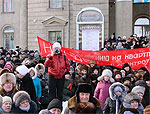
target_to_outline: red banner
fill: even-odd
[[[62,51],[67,57],[67,58],[76,62],[84,64],[88,64],[90,60],[95,60],[97,64],[97,65],[102,66],[109,65],[114,66],[119,68],[123,68],[122,67],[124,63],[129,63],[132,69],[138,69],[144,66],[148,68],[148,70],[150,70],[149,66],[150,62],[149,63],[150,57],[150,47],[144,48],[132,49],[124,50],[106,51],[89,51],[73,49],[62,47]],[[52,49],[52,43],[46,41],[38,37],[37,36],[38,40],[39,46],[41,56],[44,57],[51,53]]]

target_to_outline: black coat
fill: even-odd
[[[103,111],[104,114],[115,114],[116,110],[116,101],[111,99],[112,98],[108,97],[105,102],[104,108]]]
[[[27,114],[25,113],[34,114],[38,114],[38,110],[37,105],[34,101],[31,100],[30,104],[30,108],[28,112],[26,111],[21,110],[19,107],[15,107],[15,105],[13,104],[11,113],[14,114]]]
[[[21,90],[26,91],[30,96],[33,101],[36,101],[36,94],[34,84],[32,79],[28,73],[23,77],[23,78],[18,80],[18,89]]]

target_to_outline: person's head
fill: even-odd
[[[52,114],[61,114],[62,108],[62,102],[58,99],[53,99],[49,104],[47,108]]]
[[[29,107],[31,99],[29,94],[25,91],[19,91],[16,93],[15,94],[13,97],[13,101],[16,107],[26,108]]]
[[[88,74],[88,66],[86,65],[82,65],[80,69],[81,73],[82,74],[84,74],[82,75]]]
[[[129,64],[127,63],[125,63],[122,68],[123,69],[128,72],[128,70],[129,72],[131,68]]]
[[[9,113],[11,111],[12,103],[12,99],[8,96],[4,96],[2,99],[2,109],[3,109],[5,113]]]
[[[90,60],[89,63],[90,67],[94,67],[96,63],[96,61],[94,60]]]
[[[124,99],[124,102],[131,105],[132,107],[133,105],[133,108],[137,109],[140,103],[140,97],[135,93],[131,92],[127,94]]]
[[[3,89],[7,92],[8,92],[12,91],[16,84],[16,78],[14,74],[12,73],[5,73],[1,75],[0,78],[0,82]]]
[[[21,79],[28,73],[28,69],[25,65],[21,65],[16,68],[16,72],[15,72],[17,77]]]
[[[135,86],[141,86],[145,93],[147,87],[146,84],[147,83],[143,80],[139,80],[135,82]]]
[[[66,72],[68,73],[65,73],[65,79],[70,79],[70,73]]]
[[[109,88],[109,94],[111,99],[114,100],[118,99],[120,96],[123,101],[123,99],[127,93],[126,90],[125,86],[121,83],[120,82],[116,82],[112,84]]]
[[[126,84],[130,85],[131,83],[131,77],[124,77],[122,81],[124,83],[122,84]]]
[[[74,70],[73,66],[70,66],[70,70],[69,73],[72,74],[75,72],[75,68]]]
[[[122,73],[119,71],[115,71],[114,74],[114,78],[116,82],[120,82],[122,78]]]
[[[144,91],[142,87],[140,86],[135,86],[132,90],[132,92],[138,94],[140,97],[142,101],[144,95]]]
[[[53,45],[53,53],[55,54],[59,54],[61,51],[61,46],[59,42],[55,42]]]
[[[80,83],[78,86],[77,91],[76,89],[77,102],[89,102],[91,97],[93,97],[90,95],[92,95],[91,91],[92,93],[92,88],[90,84],[84,83]]]
[[[143,79],[146,83],[146,84],[150,89],[150,73],[148,73],[144,75]]]
[[[29,72],[29,73],[33,80],[34,79],[37,77],[37,72],[35,68],[33,67],[31,67],[28,72]]]
[[[114,79],[112,77],[112,71],[108,69],[104,69],[101,76],[97,78],[99,79],[96,80],[100,81],[104,80],[105,81],[110,81],[112,84],[114,81]]]
[[[122,43],[120,41],[117,46],[120,47],[122,47]]]
[[[45,72],[45,67],[42,63],[38,63],[35,67],[36,70],[38,74],[44,74]]]
[[[122,77],[123,79],[126,75],[126,71],[124,70],[119,71],[122,73]]]
[[[127,84],[122,84],[125,86],[127,94],[128,93],[132,92],[131,91],[131,86]]]

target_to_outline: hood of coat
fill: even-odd
[[[114,90],[115,90],[115,88],[119,87],[121,90],[122,88],[121,95],[120,99],[121,98],[120,100],[123,100],[127,93],[126,90],[125,86],[121,83],[120,82],[116,82],[112,84],[109,88],[109,93],[110,97],[112,100],[116,100],[117,98],[117,97]]]
[[[34,72],[34,76],[32,76],[32,79],[35,79],[37,76],[37,72],[34,67],[32,67],[28,70],[29,74],[31,70]]]
[[[43,69],[42,76],[45,72],[45,67],[42,63],[38,63],[35,67],[35,68],[37,72],[37,74],[40,74],[39,70],[42,69]]]

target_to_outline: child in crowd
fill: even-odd
[[[112,71],[108,69],[104,69],[106,70],[103,70],[102,74],[99,78],[98,76],[98,81],[101,81],[99,82],[98,82],[97,86],[95,90],[94,95],[97,99],[99,99],[101,106],[101,107],[103,111],[105,100],[106,102],[107,97],[109,97],[109,88],[114,81],[114,79],[112,77]]]

